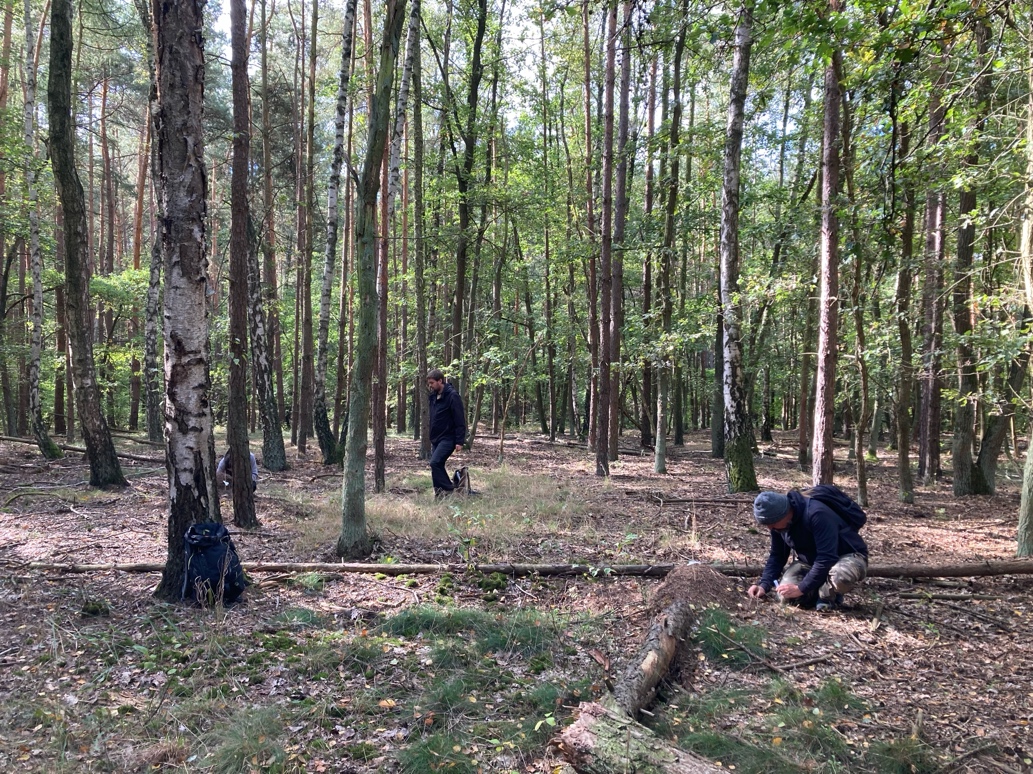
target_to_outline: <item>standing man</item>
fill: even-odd
[[[806,497],[798,491],[791,491],[786,495],[772,491],[763,491],[755,499],[753,507],[756,523],[770,530],[771,542],[769,556],[760,580],[748,589],[748,596],[759,600],[774,588],[780,601],[823,610],[837,608],[842,602],[842,595],[864,581],[867,573],[868,547],[852,523],[816,496]],[[795,552],[797,558],[786,568],[791,552]],[[850,502],[843,493],[839,493],[848,506]]]
[[[460,394],[445,379],[443,372],[439,369],[433,369],[427,375],[426,381],[429,393],[430,409],[430,441],[433,449],[429,460],[436,500],[453,494],[454,486],[445,469],[445,463],[455,449],[465,443],[467,430],[464,410]]]

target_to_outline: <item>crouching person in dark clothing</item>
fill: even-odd
[[[774,589],[780,601],[820,609],[833,609],[841,604],[843,595],[861,583],[867,576],[868,548],[856,529],[830,507],[814,498],[809,498],[796,491],[791,491],[786,495],[766,490],[757,496],[754,503],[754,516],[757,523],[770,531],[771,543],[768,559],[759,582],[748,589],[748,596],[759,599]],[[797,558],[786,568],[792,550]]]
[[[442,498],[451,495],[454,490],[454,483],[446,471],[445,464],[456,448],[465,444],[467,430],[464,409],[460,395],[445,379],[443,372],[438,369],[433,369],[427,375],[426,381],[429,393],[430,417],[430,430],[429,434],[432,450],[431,456],[429,461],[436,498]]]

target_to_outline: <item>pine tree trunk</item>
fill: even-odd
[[[277,301],[278,295],[277,283],[275,213],[272,179],[270,101],[268,71],[268,33],[267,0],[261,0],[261,78],[263,157],[263,206],[265,213],[262,244],[263,258],[263,268],[262,272],[264,305],[267,322],[268,340],[267,346],[275,372],[276,429],[280,436],[279,447],[283,446],[281,429],[285,418],[285,407],[281,334]],[[282,460],[271,459],[264,440],[263,463],[266,468],[273,471],[283,470],[287,467],[285,452]],[[278,464],[282,467],[272,467]]]
[[[898,495],[901,502],[914,503],[914,485],[910,462],[911,426],[911,408],[914,379],[913,350],[910,313],[911,297],[914,271],[913,258],[914,228],[916,199],[913,185],[906,177],[903,183],[904,212],[901,233],[901,243],[894,304],[900,342],[900,363],[897,378],[897,398],[894,410],[896,436],[898,481]],[[910,127],[906,123],[901,126],[899,156],[906,159],[910,146]]]
[[[976,238],[977,196],[974,188],[967,186],[961,190],[959,198],[959,217],[952,298],[954,327],[957,338],[958,396],[955,407],[951,460],[953,493],[957,496],[974,494],[976,473],[974,469],[973,452],[978,385],[975,360],[976,356],[971,338],[972,330],[972,272]],[[988,111],[991,86],[986,61],[989,44],[989,29],[985,19],[974,19],[976,55],[974,64],[977,72],[974,94],[976,104],[974,123],[970,130],[974,137],[970,142],[974,149],[963,158],[961,174],[968,179],[975,177],[979,159],[978,144],[985,127],[985,118]]]
[[[942,293],[945,240],[946,194],[940,190],[932,190],[926,196],[924,265],[925,273],[922,295],[922,356],[920,382],[918,478],[925,484],[940,476],[940,375],[943,305],[941,298]],[[946,110],[940,101],[940,96],[946,87],[946,66],[940,63],[939,72],[929,98],[929,121],[928,142],[935,144],[943,137]]]
[[[259,527],[252,488],[247,418],[248,379],[249,255],[252,251],[249,231],[251,227],[248,195],[250,158],[250,88],[247,66],[249,46],[245,0],[230,0],[231,23],[233,119],[231,192],[231,230],[229,280],[229,367],[227,421],[227,439],[232,470],[232,496],[235,525],[246,528]]]
[[[65,267],[69,334],[72,346],[76,394],[90,470],[90,486],[126,485],[102,410],[94,363],[90,326],[87,219],[83,189],[76,170],[74,156],[75,134],[71,103],[72,57],[71,0],[58,0],[52,7],[50,65],[48,88],[48,109],[51,155],[57,192],[63,209],[65,240]]]
[[[355,214],[356,272],[359,298],[358,329],[354,368],[349,390],[349,415],[342,500],[342,529],[337,545],[337,555],[346,558],[365,558],[373,547],[366,526],[365,505],[365,464],[370,413],[370,398],[376,341],[376,306],[377,302],[375,269],[376,249],[375,208],[380,185],[379,171],[383,160],[388,129],[391,88],[405,13],[404,0],[387,0],[384,32],[380,52],[380,61],[371,108],[367,146],[357,192],[359,197]]]
[[[839,313],[838,232],[838,205],[840,170],[842,92],[839,79],[841,68],[841,55],[837,47],[825,70],[821,197],[821,236],[819,249],[820,267],[820,290],[817,358],[817,370],[812,448],[812,481],[814,485],[832,483],[834,478],[833,435],[835,404],[835,379]],[[840,0],[829,0],[829,12],[834,17],[841,12]]]
[[[204,60],[201,37],[195,33],[202,27],[202,5],[196,0],[156,5],[156,71],[159,97],[155,119],[155,139],[159,159],[161,212],[163,216],[162,251],[166,281],[164,293],[167,469],[169,480],[168,553],[162,579],[155,595],[167,600],[180,598],[184,566],[184,533],[192,523],[221,520],[215,477],[215,455],[209,379],[208,314],[206,292],[209,282],[205,245],[207,188],[203,151]]]
[[[605,62],[603,92],[602,192],[600,234],[599,319],[600,333],[599,338],[598,401],[596,407],[598,440],[596,446],[596,476],[609,476],[611,399],[615,399],[611,391],[612,328],[613,276],[613,207],[614,102],[617,26],[617,3],[608,3],[605,48]],[[617,435],[613,436],[615,449]]]
[[[720,245],[721,261],[720,282],[722,311],[724,326],[723,400],[724,404],[724,455],[729,492],[753,491],[758,487],[753,462],[754,437],[746,396],[741,333],[739,295],[739,212],[740,174],[745,102],[747,93],[752,42],[753,0],[744,0],[735,32],[735,48],[731,77],[731,93],[724,150],[724,164]]]
[[[149,267],[149,281],[145,304],[144,329],[144,353],[143,376],[148,440],[158,442],[162,440],[164,428],[164,397],[161,390],[161,374],[158,363],[158,322],[162,261],[160,236],[156,228],[152,240]],[[136,7],[143,27],[146,32],[146,50],[150,83],[148,98],[148,148],[147,153],[157,222],[163,221],[160,192],[161,182],[157,143],[154,139],[157,110],[157,83],[153,28],[150,4],[145,0],[136,0]]]

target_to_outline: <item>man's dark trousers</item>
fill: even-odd
[[[433,485],[436,493],[453,491],[454,487],[453,483],[446,471],[445,464],[447,460],[455,450],[456,446],[453,440],[447,438],[439,441],[432,447],[432,452],[429,462],[432,474]]]

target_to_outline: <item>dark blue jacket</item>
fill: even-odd
[[[436,445],[440,440],[452,439],[457,447],[465,443],[467,429],[464,411],[460,395],[452,386],[446,382],[441,393],[431,393],[429,397],[430,407],[430,440],[432,445]]]
[[[767,591],[771,590],[788,561],[792,550],[796,552],[798,559],[810,565],[811,569],[798,586],[805,595],[820,588],[828,579],[829,571],[841,556],[852,553],[860,553],[868,557],[867,545],[857,532],[829,507],[814,499],[805,497],[797,491],[790,491],[787,495],[793,511],[793,517],[788,529],[781,531],[771,531],[771,544],[769,556],[759,584]]]

